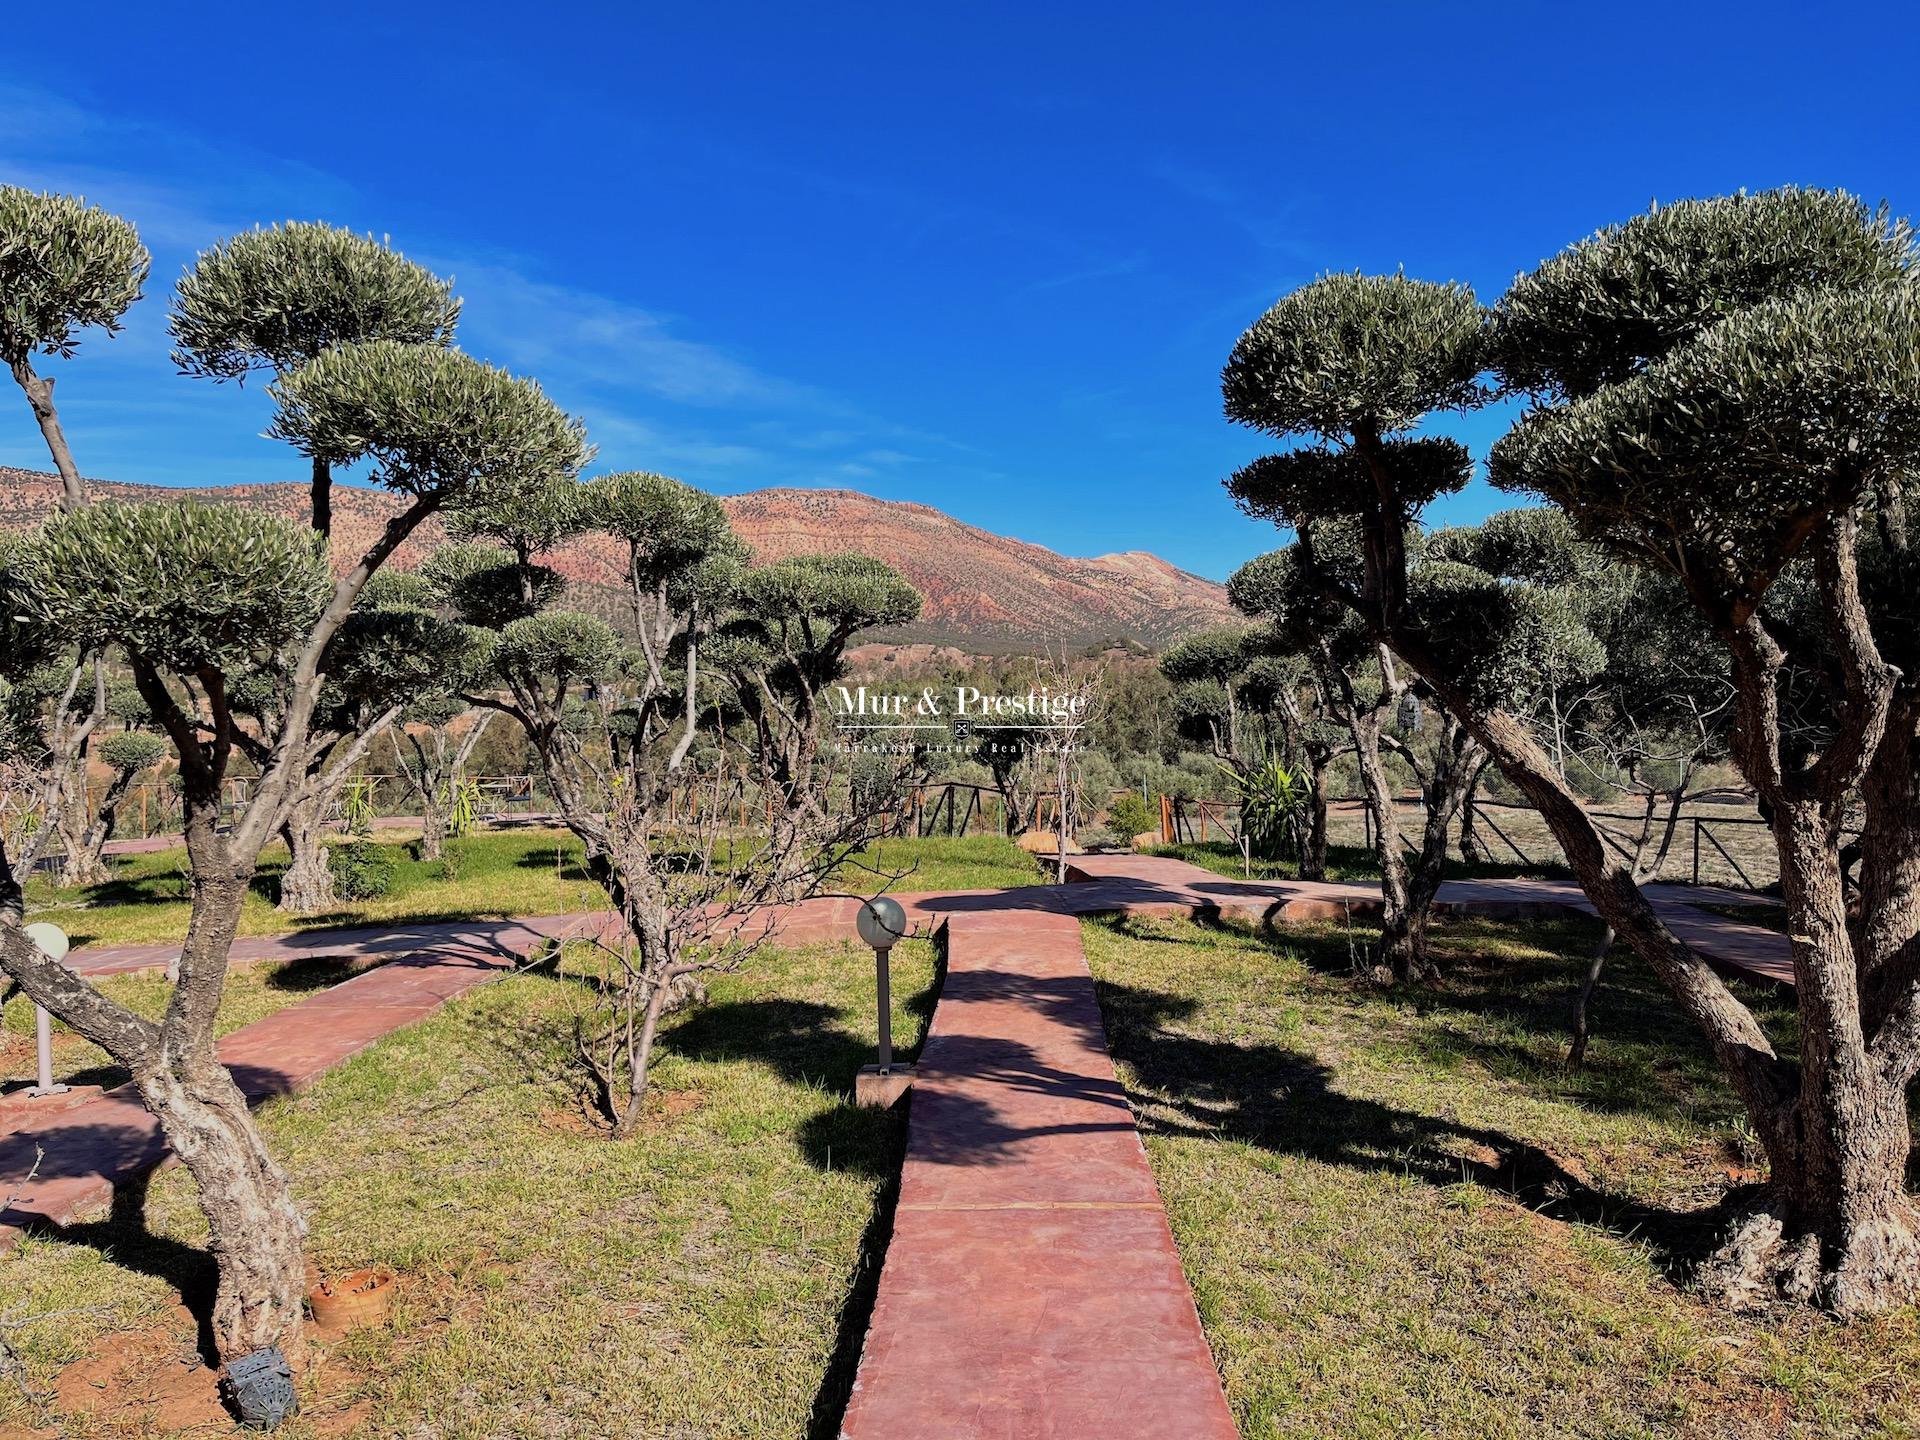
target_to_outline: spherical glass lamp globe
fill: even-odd
[[[907,935],[908,926],[905,911],[899,902],[887,896],[878,896],[864,902],[859,910],[856,925],[861,939],[870,947],[877,950],[890,949]]]
[[[63,959],[70,949],[69,936],[58,926],[49,922],[35,922],[24,927],[24,934],[49,958],[57,961]]]

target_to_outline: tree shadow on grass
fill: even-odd
[[[575,850],[560,846],[560,860],[556,863],[555,850],[546,848],[530,849],[512,862],[517,869],[554,872],[559,879],[577,882],[588,881],[592,878],[585,869],[583,857]]]
[[[147,1224],[146,1207],[152,1172],[130,1177],[116,1186],[108,1214],[100,1220],[56,1226],[35,1226],[35,1233],[50,1240],[92,1248],[127,1269],[159,1279],[175,1290],[196,1324],[196,1350],[205,1364],[214,1369],[221,1363],[211,1320],[218,1287],[218,1266],[209,1250],[153,1233]]]
[[[1348,987],[1343,998],[1358,1014],[1376,1008],[1385,1022],[1453,1015],[1462,1021],[1417,1041],[1432,1060],[1471,1060],[1500,1078],[1518,1080],[1599,1111],[1642,1114],[1673,1123],[1695,1120],[1705,1094],[1734,1101],[1701,1037],[1648,967],[1624,945],[1614,946],[1590,1007],[1593,1043],[1586,1065],[1575,1071],[1564,1064],[1574,999],[1600,924],[1585,918],[1500,921],[1469,917],[1436,917],[1431,930],[1443,974],[1438,984],[1382,990],[1355,974],[1353,961],[1377,939],[1377,926],[1261,926],[1255,938],[1326,980]],[[1781,1055],[1797,1052],[1789,998],[1735,984],[1763,1022]]]
[[[1689,1213],[1651,1206],[1609,1191],[1546,1150],[1497,1130],[1466,1125],[1338,1092],[1333,1071],[1311,1054],[1279,1046],[1211,1041],[1167,1028],[1197,1012],[1197,1001],[1155,991],[1102,981],[1098,986],[1114,1057],[1130,1067],[1145,1103],[1138,1123],[1148,1133],[1242,1141],[1272,1151],[1364,1171],[1415,1178],[1438,1188],[1468,1182],[1498,1192],[1552,1219],[1592,1227],[1646,1244],[1669,1277],[1681,1280],[1711,1251],[1727,1214],[1725,1204]]]

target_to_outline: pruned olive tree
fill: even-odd
[[[660,475],[629,473],[599,478],[580,488],[579,510],[593,528],[616,539],[625,551],[627,596],[637,645],[627,646],[607,622],[579,613],[551,610],[506,624],[490,653],[491,670],[505,694],[477,689],[467,698],[510,715],[525,730],[565,822],[582,841],[588,871],[607,891],[619,925],[603,950],[599,1012],[575,1032],[578,1052],[613,1137],[628,1137],[642,1116],[659,1022],[670,1006],[697,994],[701,974],[737,968],[774,933],[778,915],[765,907],[813,894],[869,833],[858,803],[742,831],[729,830],[718,771],[703,775],[689,762],[706,723],[709,741],[717,740],[718,696],[703,677],[711,630],[734,596],[746,553],[716,498]],[[753,728],[733,747],[748,779],[772,794],[776,731]],[[581,705],[598,709],[619,741],[601,749],[592,728],[568,723]],[[696,805],[692,792],[709,782],[717,788]]]
[[[877,627],[910,623],[920,615],[921,594],[887,563],[859,554],[795,557],[747,570],[740,578],[729,617],[720,628],[717,668],[735,713],[754,735],[752,750],[765,758],[775,826],[820,820],[828,811],[827,769],[821,762],[827,731],[824,694],[843,675],[846,649],[859,633]]]
[[[1711,1285],[1737,1302],[1781,1294],[1850,1314],[1877,1310],[1920,1294],[1920,1209],[1908,1189],[1910,1092],[1920,1061],[1920,564],[1909,534],[1910,485],[1920,466],[1920,301],[1911,228],[1839,192],[1792,189],[1665,206],[1581,243],[1517,281],[1496,312],[1494,361],[1503,380],[1536,403],[1490,457],[1494,483],[1557,503],[1586,538],[1675,582],[1724,650],[1735,695],[1730,754],[1771,819],[1789,925],[1799,1026],[1798,1059],[1779,1053],[1750,1011],[1583,856],[1608,919],[1657,967],[1707,1034],[1745,1104],[1769,1159],[1769,1177],[1706,1272]],[[1863,826],[1857,903],[1849,907],[1842,861],[1845,811],[1857,798]]]
[[[1336,748],[1312,721],[1321,704],[1317,693],[1301,700],[1311,681],[1282,636],[1263,626],[1217,626],[1181,638],[1160,657],[1159,668],[1172,687],[1172,709],[1179,734],[1203,748],[1221,766],[1239,801],[1241,837],[1248,854],[1273,859],[1290,843],[1296,853],[1302,878],[1324,878],[1327,848],[1328,767]]]
[[[140,776],[157,765],[170,753],[170,746],[160,735],[132,729],[107,738],[98,748],[98,757],[108,770],[108,781],[77,843],[67,851],[60,878],[61,886],[72,887],[99,884],[110,878],[104,858],[105,846],[112,840],[117,829],[120,808]]]
[[[20,876],[0,852],[0,965],[33,998],[128,1069],[137,1092],[196,1181],[220,1278],[211,1316],[212,1337],[226,1361],[275,1346],[297,1359],[301,1347],[302,1223],[290,1189],[213,1043],[229,954],[250,879],[299,782],[315,711],[326,689],[326,656],[370,579],[427,517],[457,496],[525,483],[524,477],[578,470],[586,455],[581,429],[531,385],[449,350],[380,342],[337,348],[277,383],[276,434],[339,463],[370,459],[374,480],[408,500],[360,558],[332,579],[323,543],[310,529],[242,509],[191,504],[93,505],[55,520],[27,546],[17,576],[37,621],[84,650],[118,649],[178,758],[192,905],[173,992],[162,1018],[148,1021],[40,952],[24,934]],[[258,782],[228,828],[220,828],[222,786],[237,746],[233,680],[283,667],[287,692]]]
[[[412,701],[389,732],[395,766],[422,805],[422,830],[419,857],[425,860],[441,860],[472,755],[500,712],[468,705],[459,687],[473,680],[457,672],[439,677],[437,685]],[[476,659],[485,648],[476,647]]]
[[[1291,297],[1248,333],[1228,370],[1229,412],[1272,429],[1332,438],[1344,466],[1274,499],[1276,514],[1356,516],[1370,536],[1360,585],[1331,584],[1470,729],[1542,815],[1599,914],[1652,967],[1706,1037],[1766,1148],[1771,1172],[1702,1276],[1709,1289],[1738,1304],[1777,1294],[1857,1315],[1911,1298],[1920,1279],[1920,1222],[1905,1184],[1908,1092],[1920,1064],[1919,807],[1914,804],[1917,696],[1899,657],[1917,632],[1897,611],[1915,592],[1904,522],[1904,485],[1920,442],[1920,333],[1908,230],[1840,193],[1788,191],[1668,206],[1584,242],[1519,282],[1500,307],[1492,359],[1507,386],[1536,395],[1536,407],[1492,455],[1495,482],[1553,499],[1589,540],[1676,579],[1725,649],[1737,694],[1732,756],[1771,810],[1789,910],[1801,1033],[1799,1059],[1781,1055],[1754,1015],[1704,959],[1669,932],[1523,718],[1464,681],[1440,631],[1409,612],[1404,526],[1437,491],[1413,439],[1391,439],[1435,408],[1467,401],[1486,356],[1477,307],[1458,287],[1430,286],[1410,305],[1406,279],[1342,277],[1341,295]],[[1858,915],[1849,917],[1839,876],[1844,797],[1861,793],[1869,836]],[[1794,572],[1821,597],[1813,631],[1791,632],[1766,618],[1768,598]],[[1782,698],[1812,690],[1826,701],[1825,725],[1788,725]]]
[[[534,557],[549,552],[589,526],[583,510],[582,487],[570,481],[559,480],[449,511],[446,528],[457,539],[494,543],[507,549],[516,565],[512,573],[521,586],[519,601],[522,611],[531,614],[543,605],[542,595],[552,588],[551,571],[534,563]]]
[[[1345,727],[1359,775],[1383,892],[1380,978],[1403,982],[1437,976],[1426,939],[1432,905],[1443,877],[1450,827],[1477,766],[1478,749],[1460,726],[1441,716],[1427,755],[1394,732],[1403,699],[1412,693],[1391,652],[1370,635],[1354,613],[1323,592],[1315,566],[1349,574],[1358,564],[1352,535],[1334,522],[1311,525],[1312,538],[1248,563],[1229,580],[1229,596],[1242,611],[1265,619],[1276,642],[1307,657],[1330,718]],[[1424,816],[1421,842],[1410,860],[1405,852],[1392,779],[1384,758],[1390,751],[1401,754],[1420,781]],[[1243,504],[1258,512],[1264,477],[1298,463],[1292,455],[1254,462],[1230,482]],[[1424,583],[1438,595],[1459,578],[1429,568],[1422,571]]]
[[[300,915],[322,912],[337,904],[326,830],[346,786],[371,753],[375,744],[419,698],[472,670],[482,645],[474,630],[440,616],[430,602],[428,588],[418,576],[383,571],[371,578],[353,611],[335,633],[321,661],[325,678],[309,724],[306,752],[285,805],[280,832],[289,850],[289,863],[280,880],[279,909]],[[231,687],[237,746],[262,768],[267,765],[291,695],[290,677],[282,664],[263,668]]]
[[[334,346],[372,341],[439,346],[451,345],[461,306],[450,285],[373,238],[321,223],[290,222],[244,232],[203,252],[177,284],[169,322],[174,362],[185,375],[242,382],[251,374],[288,375]],[[332,460],[313,454],[310,511],[313,528],[323,536],[331,533]]]
[[[0,356],[27,398],[62,482],[62,509],[72,511],[85,501],[85,486],[61,426],[53,396],[55,378],[37,373],[35,355],[70,358],[78,347],[78,332],[94,327],[116,334],[125,311],[139,298],[152,261],[131,223],[74,197],[35,192],[15,186],[0,186]]]
[[[1591,790],[1615,790],[1638,804],[1638,818],[1624,838],[1605,828],[1601,833],[1640,884],[1657,875],[1670,852],[1692,781],[1702,766],[1726,757],[1732,693],[1725,656],[1670,576],[1620,563],[1578,535],[1566,513],[1549,506],[1499,512],[1478,526],[1449,529],[1432,536],[1425,553],[1449,557],[1506,581],[1543,588],[1578,623],[1566,625],[1567,644],[1545,652],[1529,697],[1514,697],[1545,741],[1560,773]],[[1611,926],[1602,927],[1574,1002],[1567,1063],[1582,1065],[1590,1038],[1590,1004],[1615,937]]]
[[[139,299],[152,263],[131,222],[72,197],[0,185],[0,355],[27,399],[61,481],[61,509],[70,512],[86,502],[86,489],[60,421],[54,398],[55,377],[38,373],[35,356],[72,358],[83,331],[94,327],[115,335],[126,310]],[[44,724],[33,727],[43,743],[32,804],[41,823],[22,862],[30,869],[50,837],[61,836],[68,870],[75,870],[75,852],[84,845],[89,741],[106,714],[107,674],[98,655],[69,654],[60,679],[51,668],[34,688],[47,712]]]

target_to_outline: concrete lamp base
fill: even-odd
[[[878,1065],[862,1066],[856,1078],[854,1100],[858,1106],[876,1108],[890,1108],[910,1089],[916,1077],[916,1068],[910,1065],[895,1064],[884,1074]]]

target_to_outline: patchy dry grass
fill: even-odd
[[[1134,921],[1085,927],[1115,1055],[1131,1092],[1206,1327],[1246,1440],[1283,1436],[1910,1436],[1920,1432],[1920,1316],[1911,1310],[1850,1327],[1805,1314],[1739,1318],[1703,1305],[1684,1286],[1686,1267],[1715,1233],[1711,1209],[1756,1162],[1733,1097],[1653,979],[1618,952],[1596,1002],[1597,1036],[1585,1071],[1562,1067],[1564,1013],[1589,926],[1464,924],[1441,930],[1449,977],[1432,995],[1387,995],[1347,979],[1347,954],[1372,938],[1327,927],[1267,938],[1239,929]],[[1746,994],[1784,1044],[1792,1016],[1774,997]]]
[[[863,1325],[860,1296],[902,1146],[902,1115],[853,1108],[846,1097],[875,1030],[870,962],[854,948],[820,947],[760,956],[750,971],[715,982],[710,1002],[670,1021],[644,1132],[625,1144],[604,1140],[582,1113],[569,1057],[572,1022],[587,996],[572,976],[519,975],[478,991],[349,1061],[304,1095],[268,1104],[262,1120],[312,1223],[311,1253],[329,1273],[381,1262],[402,1275],[396,1325],[331,1344],[305,1416],[278,1432],[294,1440],[321,1435],[781,1437],[831,1433]],[[178,1297],[202,1299],[209,1274],[190,1179],[177,1169],[157,1176],[144,1202],[66,1236],[32,1239],[0,1264],[0,1291],[21,1313],[100,1307],[12,1332],[25,1386],[0,1381],[0,1424],[51,1426],[76,1439],[157,1433],[135,1408],[91,1417],[47,1399],[62,1368],[126,1334],[157,1327],[176,1352],[190,1353],[195,1339]],[[910,1046],[923,1027],[935,968],[930,946],[911,941],[895,950],[896,1035]]]

